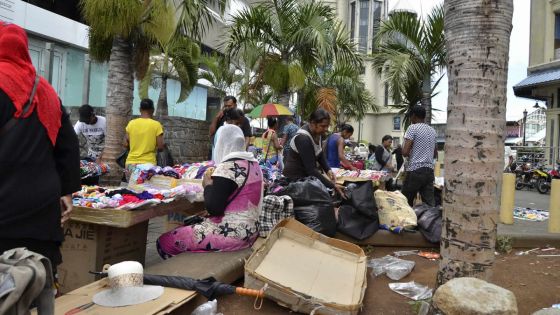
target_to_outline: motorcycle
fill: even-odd
[[[557,167],[545,173],[546,176],[539,177],[537,181],[537,189],[541,194],[545,194],[549,192],[551,185],[552,179],[560,179],[560,161],[558,161],[556,166]]]
[[[531,167],[531,164],[527,162],[523,162],[523,163],[518,165],[516,169],[515,168],[516,178],[515,189],[520,190],[526,187],[529,189],[537,188],[537,182],[533,175],[533,171]]]

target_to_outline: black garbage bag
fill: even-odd
[[[379,221],[376,204],[373,194],[373,185],[371,181],[366,181],[362,182],[345,182],[347,199],[343,200],[338,212],[338,217],[337,230],[342,233],[358,240],[362,240],[366,239],[375,233],[379,228]]]
[[[323,234],[327,236],[334,236],[336,232],[336,219],[334,211],[334,207],[328,190],[320,180],[314,177],[309,177],[289,183],[285,188],[275,193],[278,195],[286,195],[292,198],[294,206],[293,210],[295,218],[299,221],[315,231]]]
[[[432,207],[426,204],[422,204],[415,207],[414,210],[417,216],[417,226],[420,231],[427,240],[432,243],[440,243],[441,239],[442,223],[442,208],[438,206],[436,207]]]
[[[291,197],[294,203],[294,206],[301,206],[312,205],[318,203],[331,203],[332,201],[329,192],[324,184],[318,179],[314,177],[307,177],[299,180],[290,182],[286,188],[276,194],[279,195],[287,195]]]
[[[161,167],[172,166],[174,166],[174,163],[173,158],[170,151],[166,146],[163,150],[157,152],[157,165]]]
[[[329,202],[330,203],[319,203],[304,206],[294,207],[294,213],[296,220],[297,220],[317,232],[330,237],[336,235],[337,225],[333,204]]]
[[[345,182],[346,191],[347,199],[343,200],[343,204],[350,205],[358,211],[364,215],[368,217],[377,217],[377,208],[375,200],[373,193],[373,186],[372,181],[365,181],[361,182]]]
[[[339,208],[338,215],[337,230],[342,233],[358,240],[363,240],[368,238],[378,231],[379,227],[379,221],[377,215],[374,217],[368,217],[366,216],[355,208],[349,205],[343,205]]]

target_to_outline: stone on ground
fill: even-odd
[[[510,291],[482,280],[474,278],[464,277],[466,278],[455,278],[438,288],[433,298],[433,305],[445,315],[483,315],[487,314],[498,315],[514,315],[518,314],[517,303],[514,294]]]

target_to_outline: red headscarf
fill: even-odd
[[[15,118],[27,118],[35,109],[41,123],[45,127],[48,137],[54,146],[61,124],[61,110],[59,98],[55,91],[45,79],[41,78],[37,88],[35,96],[25,117],[22,112],[23,108],[28,101],[33,87],[36,75],[36,71],[31,60],[28,49],[28,40],[25,31],[20,27],[14,24],[6,24],[0,20],[0,88],[11,100],[16,110],[14,114]]]

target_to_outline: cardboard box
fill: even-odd
[[[367,284],[367,258],[362,249],[356,245],[343,241],[329,238],[308,228],[294,219],[281,220],[263,244],[249,258],[245,266],[245,286],[254,289],[261,289],[267,285],[265,292],[266,297],[276,301],[280,304],[297,312],[335,315],[333,314],[352,315],[358,314],[361,308]]]
[[[96,280],[94,276],[87,272],[102,270],[104,264],[112,264],[127,260],[137,261],[143,264],[145,260],[148,221],[126,228],[118,228],[100,225],[83,223],[71,220],[64,228],[65,239],[61,248],[63,262],[58,268],[58,273],[61,292],[66,293],[90,283]]]
[[[164,288],[164,292],[162,296],[155,300],[140,304],[131,306],[112,308],[95,305],[80,312],[79,314],[90,315],[163,315],[165,314],[176,315],[190,314],[192,306],[190,302],[197,294],[193,291],[184,290],[169,288]],[[104,279],[80,288],[60,297],[55,300],[55,315],[63,315],[71,309],[84,305],[91,302],[94,294],[108,288]],[[31,314],[36,315],[36,310],[33,310]]]
[[[126,228],[159,216],[166,215],[172,211],[181,213],[187,215],[195,214],[204,210],[204,202],[194,202],[192,203],[185,199],[178,199],[168,203],[162,203],[155,205],[145,206],[137,209],[129,210],[123,210],[110,208],[102,209],[89,208],[77,206],[72,213],[72,220],[83,222],[122,228]]]

